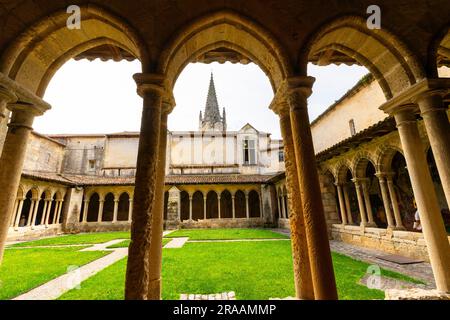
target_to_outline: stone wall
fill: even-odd
[[[389,254],[396,254],[416,259],[421,259],[425,261],[429,261],[428,253],[425,241],[422,233],[417,232],[399,231],[389,231],[385,229],[373,228],[367,228],[363,229],[359,226],[341,225],[332,225],[332,239],[355,245],[377,250],[385,252]]]
[[[255,228],[255,227],[259,228],[264,227],[265,223],[263,218],[238,218],[234,219],[210,219],[194,221],[184,221],[180,222],[179,227],[180,229],[205,228]]]
[[[24,164],[24,170],[33,171],[38,171],[53,172],[60,173],[65,151],[65,146],[39,134],[33,132],[30,137],[27,147],[26,156]]]

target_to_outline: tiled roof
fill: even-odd
[[[65,185],[75,186],[76,185],[96,186],[107,185],[133,185],[135,181],[134,176],[126,177],[115,177],[95,176],[81,175],[61,174],[46,172],[34,172],[26,171],[21,175],[25,178],[61,183]],[[279,174],[262,175],[224,174],[209,174],[207,175],[170,175],[166,176],[166,184],[253,184],[266,183]]]

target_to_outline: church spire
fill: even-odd
[[[200,130],[226,130],[224,120],[225,119],[221,117],[216,92],[213,73],[211,71],[211,75],[208,92],[207,99],[204,112],[203,117],[200,118]]]

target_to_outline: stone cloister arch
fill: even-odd
[[[6,47],[2,48],[0,59],[0,89],[1,93],[0,114],[0,125],[4,126],[10,110],[11,114],[9,128],[1,153],[0,164],[2,176],[0,180],[6,184],[0,188],[4,191],[0,197],[0,215],[5,223],[0,224],[0,262],[3,255],[4,242],[7,234],[9,217],[14,209],[14,196],[17,190],[24,161],[27,143],[32,126],[34,118],[41,115],[50,108],[49,104],[42,100],[48,83],[55,73],[66,61],[92,49],[102,47],[115,52],[120,56],[130,56],[141,61],[145,64],[149,61],[147,49],[138,32],[133,29],[125,20],[97,6],[91,4],[81,6],[81,29],[67,29],[67,21],[68,15],[65,8],[36,19],[34,24],[28,26]],[[62,203],[58,201],[58,211]]]
[[[394,117],[398,128],[400,138],[418,207],[424,221],[423,230],[437,286],[443,290],[450,290],[450,248],[439,208],[418,127],[416,114],[420,113],[424,120],[425,128],[436,158],[437,167],[445,188],[447,201],[450,202],[450,169],[447,165],[450,161],[450,126],[442,98],[449,93],[450,82],[440,79],[428,79],[426,68],[420,60],[396,35],[385,28],[372,30],[367,27],[365,18],[354,16],[345,17],[341,16],[324,25],[315,33],[310,36],[308,42],[300,51],[298,60],[300,67],[305,66],[309,60],[321,66],[344,61],[349,64],[359,64],[368,68],[380,85],[388,101],[379,108]],[[364,207],[359,182],[355,182],[362,223],[365,224]],[[383,183],[389,184],[389,179],[382,177]],[[397,228],[400,220],[397,215]]]
[[[122,19],[102,8],[94,5],[80,6],[82,13],[82,29],[67,29],[67,20],[68,16],[65,10],[59,11],[39,21],[25,31],[5,50],[0,59],[0,72],[15,81],[40,97],[44,95],[47,85],[57,70],[67,61],[90,49],[106,45],[114,47],[124,51],[142,61],[148,61],[148,56],[146,46],[138,33]]]

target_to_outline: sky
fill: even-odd
[[[139,131],[142,106],[142,100],[136,93],[136,87],[132,75],[140,71],[140,62],[89,61],[85,60],[78,61],[70,60],[55,74],[46,91],[44,99],[52,105],[52,109],[43,116],[35,120],[34,129],[43,134],[76,133],[110,133],[128,131]],[[227,63],[223,64],[216,63],[208,64],[197,63],[188,65],[180,75],[175,85],[174,94],[177,105],[169,116],[168,129],[174,131],[197,130],[200,110],[204,110],[211,72],[213,72],[218,100],[220,108],[226,107],[228,130],[238,130],[247,123],[252,124],[257,130],[269,133],[276,139],[281,137],[277,116],[268,107],[273,97],[273,93],[269,80],[262,70],[255,64],[244,65]],[[309,75],[316,77],[312,95],[309,100],[309,109],[310,119],[313,120],[357,83],[369,71],[362,67],[346,65],[321,67],[310,65],[308,71]]]

